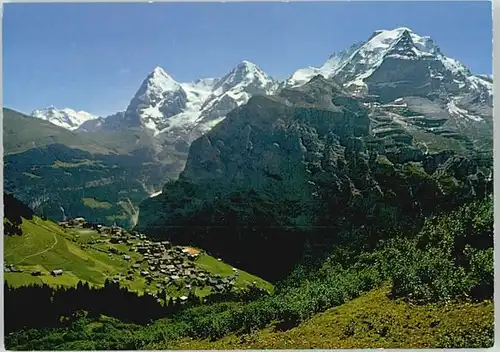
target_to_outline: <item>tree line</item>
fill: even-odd
[[[263,296],[267,292],[253,286],[237,292],[231,291],[219,293],[214,293],[202,298],[190,292],[186,301],[182,302],[168,297],[166,291],[160,291],[156,297],[148,294],[139,295],[126,289],[107,279],[103,287],[92,287],[86,282],[80,282],[74,287],[51,287],[45,284],[14,287],[4,282],[4,297],[5,329],[7,333],[28,328],[54,328],[68,325],[73,321],[83,316],[90,318],[97,318],[102,315],[113,317],[127,323],[146,324],[158,319],[168,317],[185,308],[199,305],[225,301],[250,301]]]

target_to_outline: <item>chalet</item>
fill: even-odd
[[[33,276],[39,276],[41,275],[41,271],[39,270],[34,270],[36,271],[32,271],[31,274]]]
[[[82,228],[86,223],[86,222],[85,218],[81,217],[77,217],[72,220],[69,221],[70,225],[70,226]]]
[[[138,246],[137,245],[136,250],[141,253],[146,253],[148,249],[147,247],[143,246]]]
[[[54,276],[59,276],[63,274],[63,270],[61,269],[55,269],[51,271],[51,274]]]
[[[58,222],[58,225],[64,228],[66,228],[70,227],[70,223],[67,221],[60,221],[62,222]]]
[[[131,258],[129,255],[123,255],[123,259],[129,261]]]
[[[118,244],[123,242],[123,241],[120,237],[116,236],[113,236],[112,238],[111,236],[110,243],[114,244]]]
[[[145,276],[149,275],[149,272],[147,270],[143,270],[139,273],[143,276]]]

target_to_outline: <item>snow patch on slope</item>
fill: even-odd
[[[484,119],[480,117],[470,114],[469,111],[468,111],[457,106],[454,99],[448,103],[447,106],[448,111],[454,116],[463,118],[478,122],[484,121]]]

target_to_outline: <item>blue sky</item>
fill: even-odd
[[[28,113],[35,109],[52,105],[86,111],[103,116],[124,109],[147,74],[156,66],[161,66],[177,80],[183,82],[205,77],[220,77],[244,59],[254,62],[274,78],[286,78],[299,68],[323,64],[330,54],[348,47],[355,42],[367,40],[374,30],[406,26],[418,34],[431,36],[446,55],[458,59],[476,73],[492,73],[492,23],[490,2],[469,2],[376,2],[286,3],[175,3],[138,4],[133,3],[69,4],[5,4],[3,18],[3,101],[5,106]]]

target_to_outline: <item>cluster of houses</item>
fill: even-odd
[[[126,280],[134,280],[134,274],[139,273],[145,280],[148,286],[155,283],[155,287],[159,290],[165,289],[172,284],[179,289],[184,288],[191,292],[196,287],[203,287],[210,286],[213,292],[222,292],[231,290],[236,281],[238,274],[237,268],[233,270],[233,275],[228,278],[223,278],[219,275],[213,275],[197,266],[194,262],[199,255],[198,251],[192,249],[179,246],[172,246],[170,242],[166,241],[160,242],[154,242],[147,240],[134,243],[124,235],[122,241],[128,245],[130,251],[140,253],[143,257],[134,262],[127,273]],[[124,260],[131,260],[130,256],[123,254]],[[113,281],[118,283],[120,276],[115,276]]]
[[[90,226],[83,217],[78,217],[73,219],[62,221],[58,223],[60,227],[67,228],[89,228]]]
[[[179,246],[173,246],[169,241],[156,242],[148,240],[147,236],[133,231],[129,233],[124,229],[118,226],[104,226],[100,224],[89,224],[82,217],[58,223],[64,228],[91,228],[100,234],[107,241],[90,241],[86,244],[91,244],[108,241],[112,244],[126,244],[129,251],[141,254],[141,258],[134,261],[130,255],[119,251],[113,247],[109,249],[109,255],[122,255],[123,259],[132,262],[126,275],[118,274],[111,279],[115,284],[123,279],[131,281],[139,275],[144,278],[148,286],[154,285],[158,291],[165,289],[171,285],[179,289],[186,288],[190,293],[196,287],[210,287],[212,292],[223,292],[230,291],[234,285],[238,276],[238,270],[233,267],[233,275],[225,278],[217,274],[211,274],[193,263],[200,255],[199,251]],[[181,296],[180,301],[186,300],[188,296]],[[62,270],[56,274],[51,275],[62,275]]]
[[[89,224],[82,216],[74,219],[60,222],[59,225],[64,228],[87,228],[92,229],[99,233],[104,240],[88,241],[87,244],[107,242],[114,244],[125,244],[130,254],[119,251],[115,246],[108,249],[109,256],[121,255],[123,259],[130,262],[130,266],[126,274],[115,275],[112,280],[115,284],[123,280],[133,281],[136,277],[144,277],[147,287],[145,292],[159,299],[155,291],[159,292],[173,286],[178,291],[182,290],[189,293],[174,299],[184,303],[188,301],[188,297],[196,287],[201,288],[210,287],[211,293],[220,293],[232,291],[239,274],[237,269],[233,267],[233,274],[227,278],[217,274],[213,274],[199,267],[194,262],[201,253],[196,249],[179,246],[173,246],[169,241],[155,242],[150,240],[143,234],[135,232],[129,232],[118,226],[105,226],[98,224]],[[22,268],[18,269],[13,265],[4,263],[5,272],[23,272]],[[63,275],[63,269],[53,269],[50,274],[54,276]],[[35,269],[30,275],[35,276],[42,275],[41,271]],[[138,259],[136,254],[131,257],[132,253],[141,254]]]

